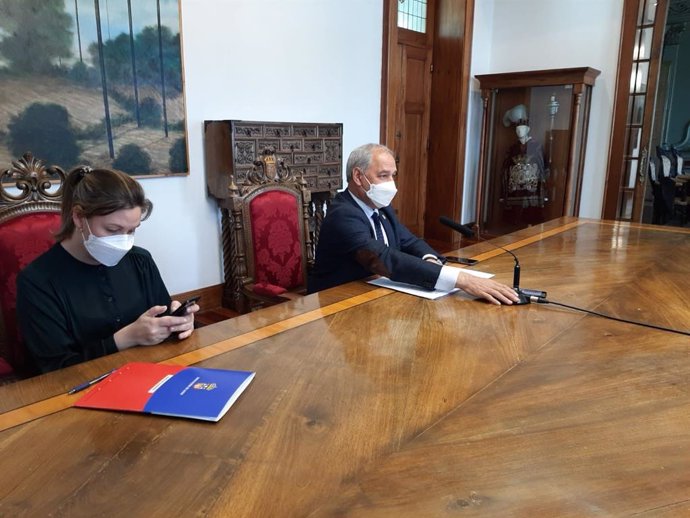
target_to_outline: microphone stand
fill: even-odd
[[[520,288],[520,272],[521,270],[519,261],[516,255],[510,250],[499,245],[493,243],[484,239],[467,225],[460,224],[442,215],[439,222],[451,228],[467,238],[474,238],[476,234],[477,242],[481,242],[486,243],[496,248],[504,251],[511,255],[514,259],[513,280],[513,290],[517,293],[519,300],[512,305],[523,305],[531,303],[531,297],[541,298],[545,299],[547,295],[545,291]]]
[[[511,251],[501,246],[482,239],[479,233],[479,226],[474,224],[477,229],[477,242],[485,242],[508,253],[514,258],[515,262],[513,282],[514,284],[513,288],[516,292],[520,300],[513,305],[520,305],[529,304],[532,302],[540,304],[551,304],[620,322],[636,325],[659,330],[690,336],[690,332],[656,325],[648,323],[625,319],[554,301],[548,300],[546,292],[538,290],[530,290],[519,287],[520,277],[520,265],[517,256]],[[474,238],[475,232],[467,225],[463,225],[452,220],[442,215],[439,220],[442,224],[458,232],[462,235],[469,238]]]
[[[539,299],[545,299],[547,295],[546,291],[529,289],[520,287],[520,276],[521,268],[518,257],[511,250],[495,244],[482,238],[478,231],[476,234],[478,242],[483,242],[509,253],[514,258],[513,283],[513,288],[519,297],[519,301],[513,305],[521,305],[530,304],[532,301],[532,297],[536,297]],[[472,234],[475,234],[473,230]]]

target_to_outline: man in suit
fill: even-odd
[[[346,170],[348,188],[337,195],[330,205],[321,228],[314,266],[308,278],[308,291],[312,293],[375,274],[383,275],[393,280],[423,287],[449,290],[457,286],[472,295],[483,298],[495,304],[511,304],[519,299],[510,287],[492,280],[473,276],[453,267],[442,265],[439,255],[427,243],[413,235],[397,218],[390,204],[397,190],[395,186],[396,165],[392,151],[383,145],[367,144],[354,149],[348,159]]]

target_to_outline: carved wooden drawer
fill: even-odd
[[[313,193],[338,190],[342,188],[342,123],[264,122],[232,120],[205,121],[204,128],[207,185],[211,194],[218,199],[226,198],[230,174],[234,174],[236,183],[242,183],[265,148],[274,148],[277,160],[282,161],[296,174],[302,172],[309,189]]]

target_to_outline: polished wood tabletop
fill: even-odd
[[[685,334],[634,325],[555,305],[495,306],[455,294],[432,301],[356,282],[197,330],[189,340],[127,351],[0,388],[0,516],[216,516],[220,517],[375,516],[665,516],[690,516],[690,338]],[[490,243],[511,249],[520,258],[523,287],[548,291],[550,301],[686,332],[690,331],[690,234],[688,230],[570,218],[563,218],[460,250],[461,254],[481,260],[474,268],[496,274],[496,280],[512,283],[513,258]],[[256,379],[219,423],[209,423],[164,417],[74,408],[68,388],[129,361],[148,361],[256,371]]]

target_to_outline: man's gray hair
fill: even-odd
[[[368,143],[360,146],[354,149],[349,155],[346,166],[346,178],[348,183],[352,180],[352,176],[354,168],[358,168],[362,171],[365,171],[369,166],[374,152],[379,151],[383,151],[388,153],[394,157],[394,152],[384,145],[373,143]]]

